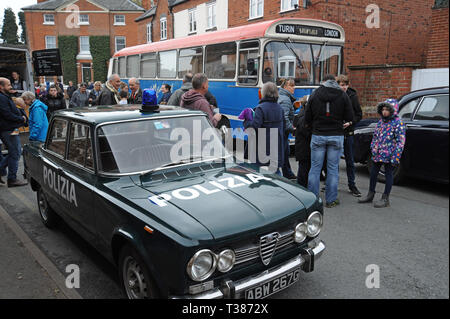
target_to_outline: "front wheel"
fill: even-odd
[[[397,185],[401,183],[404,177],[404,173],[401,162],[400,164],[394,167],[393,174],[393,182],[396,186]],[[384,165],[383,165],[380,170],[378,176],[378,181],[384,183],[386,182],[386,177],[385,172]],[[373,162],[371,158],[371,155],[368,156],[367,165],[369,173],[370,174],[373,166]]]
[[[37,198],[39,213],[42,221],[45,226],[50,229],[56,228],[56,227],[58,223],[58,217],[54,210],[50,207],[46,198],[46,196],[42,188],[40,187],[37,192]]]
[[[125,245],[122,249],[119,258],[119,277],[121,281],[122,287],[128,299],[152,299],[157,298],[156,290],[151,278],[150,273],[142,258],[135,249],[128,245]]]

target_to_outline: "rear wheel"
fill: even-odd
[[[148,269],[143,260],[137,251],[129,245],[125,245],[122,249],[119,258],[119,277],[121,281],[122,287],[128,299],[150,299],[157,298],[157,293]]]
[[[45,194],[42,189],[43,188],[39,188],[37,192],[37,199],[39,211],[40,216],[43,223],[46,227],[51,229],[56,228],[56,227],[58,223],[58,217],[56,213],[54,211],[49,205]]]

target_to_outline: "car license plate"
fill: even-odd
[[[256,287],[246,290],[245,295],[245,299],[260,299],[265,298],[273,294],[286,288],[299,280],[300,270],[299,268],[287,273],[286,273],[268,282],[266,282]]]

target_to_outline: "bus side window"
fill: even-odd
[[[186,73],[190,73],[194,74],[199,73],[203,73],[203,49],[200,47],[197,48],[183,49],[179,51],[178,66],[178,77],[183,78]]]
[[[239,71],[238,80],[239,84],[246,85],[256,85],[258,82],[259,58],[259,42],[255,41],[251,42],[245,42],[240,44],[239,53]]]
[[[156,53],[147,53],[141,55],[140,70],[140,74],[141,78],[155,78],[156,76],[157,64]]]
[[[212,45],[206,47],[206,59],[205,68],[206,74],[209,79],[235,79],[236,57],[236,42],[231,42],[229,43],[224,43]]]
[[[123,57],[119,57],[118,62],[119,69],[118,70],[118,74],[120,78],[126,78],[126,58],[124,55]]]

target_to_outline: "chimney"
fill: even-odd
[[[154,6],[157,5],[158,0],[142,0],[142,7],[146,10],[148,10]]]
[[[41,3],[49,0],[37,0],[37,3]]]

